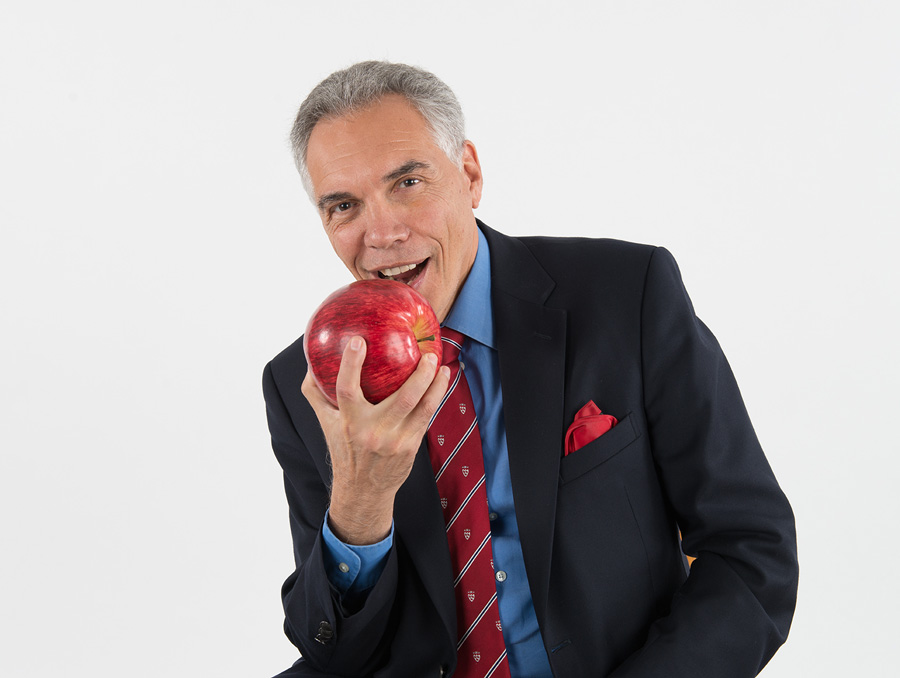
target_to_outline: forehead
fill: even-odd
[[[307,165],[317,194],[323,189],[321,183],[342,180],[360,179],[364,175],[381,176],[386,172],[413,159],[432,159],[443,153],[435,143],[429,127],[420,113],[401,96],[392,95],[359,111],[335,118],[322,120],[313,128],[307,151]]]

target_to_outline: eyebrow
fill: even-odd
[[[324,195],[317,201],[317,206],[320,211],[324,210],[327,205],[352,199],[353,198],[352,194],[345,192],[334,192]]]
[[[382,177],[382,183],[388,183],[394,181],[400,178],[404,175],[414,171],[430,169],[431,167],[428,163],[421,161],[411,160],[392,171]]]

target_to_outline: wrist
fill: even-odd
[[[363,497],[350,495],[346,502],[340,492],[333,492],[328,514],[328,525],[335,536],[346,544],[359,546],[375,544],[382,541],[389,536],[393,523],[393,497],[386,499]]]

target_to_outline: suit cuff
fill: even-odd
[[[367,545],[352,545],[346,544],[336,537],[329,526],[327,510],[322,530],[325,547],[323,554],[326,573],[331,584],[342,596],[346,594],[358,594],[372,588],[377,582],[384,568],[388,554],[392,546],[394,529],[393,522],[389,535],[383,540],[375,544]]]

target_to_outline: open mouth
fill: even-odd
[[[421,275],[430,259],[426,259],[421,262],[384,269],[378,270],[378,278],[385,279],[393,280],[409,284]]]

